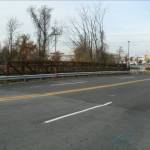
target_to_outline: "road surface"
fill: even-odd
[[[8,85],[0,85],[0,150],[149,150],[150,148],[150,74],[143,75],[127,75],[87,77],[80,77],[72,79],[71,78],[67,79],[49,80],[20,83],[12,83]]]

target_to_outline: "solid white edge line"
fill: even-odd
[[[67,85],[78,84],[87,83],[89,81],[81,81],[77,82],[71,82],[61,83],[51,84],[51,86],[56,86]]]
[[[119,79],[132,79],[136,77],[134,76],[130,76],[128,77],[123,77]]]
[[[61,119],[62,119],[72,116],[86,112],[91,110],[105,106],[109,105],[113,102],[107,102],[107,103],[99,105],[97,105],[93,107],[92,107],[79,111],[65,115],[55,118],[45,121],[44,120],[44,124],[53,123],[51,122],[57,121]]]

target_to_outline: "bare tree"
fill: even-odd
[[[8,40],[8,44],[10,55],[11,56],[13,52],[13,45],[15,40],[16,32],[19,26],[18,22],[16,18],[10,18],[8,21],[7,26]]]
[[[16,44],[19,50],[19,59],[22,61],[31,60],[33,60],[37,59],[37,47],[35,43],[30,39],[30,35],[28,34],[23,34],[19,36]]]
[[[51,20],[51,13],[52,9],[47,7],[48,6],[42,6],[41,8],[37,9],[36,9],[32,7],[29,8],[29,12],[35,26],[37,31],[37,39],[39,50],[39,56],[43,57],[43,59],[46,55],[48,48],[50,34],[49,32]]]
[[[78,22],[72,21],[72,35],[71,40],[75,49],[75,55],[80,53],[83,54],[80,56],[88,59],[88,61],[91,61],[102,62],[102,58],[104,61],[104,56],[106,49],[105,37],[104,30],[104,25],[103,25],[105,13],[105,9],[101,8],[103,7],[99,7],[87,8],[84,7],[80,10]],[[80,57],[79,54],[78,57]],[[78,52],[81,51],[83,52]],[[84,55],[85,53],[85,57]]]
[[[121,45],[117,51],[118,55],[117,61],[119,62],[117,62],[118,64],[123,63],[122,60],[122,56],[124,52],[123,47],[122,49]]]

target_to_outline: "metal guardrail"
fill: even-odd
[[[0,81],[13,81],[22,80],[24,81],[32,79],[41,79],[52,78],[67,77],[85,76],[96,75],[104,75],[119,74],[126,74],[130,72],[131,71],[99,71],[97,72],[80,72],[66,73],[62,73],[48,74],[44,74],[28,75],[24,75],[8,76],[0,76]]]

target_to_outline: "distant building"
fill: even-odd
[[[74,55],[67,55],[59,51],[56,52],[59,52],[60,56],[60,60],[63,61],[72,61],[74,59]],[[53,55],[55,55],[55,52],[53,52],[49,54],[48,59],[51,60]]]
[[[150,63],[150,55],[146,54],[144,55],[144,59],[146,63]]]
[[[130,63],[131,65],[144,64],[146,63],[145,58],[145,56],[133,56],[135,57],[130,57]]]
[[[122,64],[126,64],[127,62],[127,56],[126,55],[120,56],[117,54],[113,54],[115,61],[115,63]]]
[[[61,58],[62,61],[72,61],[74,59],[74,55],[67,55],[63,54]]]

